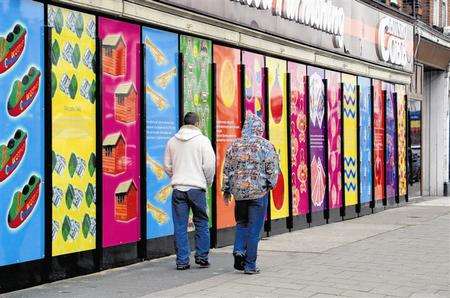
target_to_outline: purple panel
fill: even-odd
[[[325,207],[326,179],[325,173],[326,165],[325,138],[325,128],[326,124],[325,113],[325,90],[323,81],[324,77],[324,70],[316,67],[307,67],[307,73],[309,77],[309,128],[310,146],[311,194],[311,212],[322,211]]]
[[[396,144],[396,139],[397,135],[396,130],[395,112],[394,85],[392,84],[383,82],[383,88],[386,92],[386,149],[385,153],[386,167],[386,197],[389,199],[395,198],[397,190],[397,171]]]

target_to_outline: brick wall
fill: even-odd
[[[415,2],[417,6],[416,7],[416,14],[418,18],[427,24],[431,26],[432,25],[433,9],[433,1],[435,0],[403,0],[402,2],[401,10],[405,13],[411,15],[413,15],[413,3]]]
[[[418,18],[427,24],[433,26],[434,1],[435,0],[416,0],[419,6],[416,11]],[[413,0],[404,0],[401,7],[402,11],[408,14],[412,15],[413,10],[412,5]],[[443,17],[441,8],[443,0],[439,0],[439,20],[438,24],[440,28],[443,25],[442,18]],[[450,0],[447,0],[447,25],[450,25],[450,10],[449,3],[450,5]]]
[[[431,26],[433,25],[434,0],[397,0],[396,2],[393,0],[372,0],[374,1],[386,4],[389,8],[398,9],[407,14],[412,16],[414,11],[413,7],[413,3],[416,3],[416,14],[418,19]],[[439,14],[439,18],[438,27],[450,26],[450,0],[447,0],[447,24],[444,24],[442,20],[443,15],[442,12],[442,8],[443,0],[438,0]]]
[[[447,0],[447,1],[447,26],[450,26],[450,4],[449,6],[450,2],[449,0]]]
[[[433,0],[420,0],[419,2],[421,3],[423,11],[421,19],[426,23],[430,25],[432,25],[433,7]]]

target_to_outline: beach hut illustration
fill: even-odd
[[[115,192],[115,220],[120,221],[125,221],[123,222],[129,221],[137,217],[137,209],[138,193],[137,188],[133,180],[128,180],[118,185]]]
[[[113,76],[120,76],[126,74],[126,45],[122,35],[120,34],[116,34],[112,35],[108,35],[103,39],[102,44],[102,66],[104,72]]]
[[[118,86],[115,92],[115,117],[116,121],[127,123],[135,122],[136,116],[136,109],[137,95],[137,91],[132,81],[127,83],[123,83]]]
[[[108,174],[116,175],[122,173],[126,171],[126,141],[122,134],[119,132],[117,133],[111,134],[106,137],[103,142],[102,156],[103,160],[103,171]]]

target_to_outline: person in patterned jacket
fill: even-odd
[[[260,118],[251,113],[247,113],[241,138],[234,141],[227,150],[224,164],[222,189],[226,206],[233,195],[236,202],[235,209],[236,231],[233,255],[234,255],[234,268],[248,274],[255,274],[260,272],[256,266],[257,250],[261,231],[264,221],[268,202],[267,193],[275,186],[279,172],[279,158],[273,145],[267,140],[263,138],[264,125]]]

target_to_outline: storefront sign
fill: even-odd
[[[264,60],[264,56],[250,52],[246,51],[242,51],[242,63],[245,67],[245,86],[244,90],[245,96],[244,109],[245,109],[244,113],[250,112],[258,116],[265,123],[265,105],[266,100],[264,97],[264,93],[265,88],[263,74]]]
[[[327,207],[325,202],[327,186],[326,182],[327,168],[326,135],[326,128],[327,122],[325,118],[326,114],[325,97],[325,86],[323,80],[325,77],[325,72],[323,69],[310,66],[307,66],[307,72],[309,79],[309,140],[310,152],[309,156],[310,168],[310,187],[311,191],[310,198],[312,212],[316,212],[324,210]]]
[[[42,27],[44,23],[44,9],[43,4],[32,1],[19,0],[12,3],[4,2],[2,9],[3,17],[0,26],[0,39],[5,47],[1,55],[0,78],[0,92],[3,104],[0,113],[0,160],[0,188],[2,195],[0,202],[0,266],[14,264],[43,258],[45,247],[45,214],[44,209],[46,181],[44,175],[44,97],[45,82],[44,57],[44,40],[42,36]],[[8,39],[11,35],[16,36],[9,44]],[[7,61],[16,61],[8,65]],[[2,277],[2,281],[7,279]]]
[[[142,27],[142,39],[145,45],[145,68],[146,104],[145,108],[146,116],[146,151],[147,183],[146,198],[147,222],[147,239],[152,239],[172,235],[174,230],[172,216],[172,189],[169,177],[165,174],[163,166],[166,143],[178,131],[179,121],[179,108],[178,97],[179,91],[178,68],[179,62],[178,58],[179,38],[178,34],[147,27]]]
[[[339,208],[342,207],[342,200],[343,196],[341,179],[342,175],[342,152],[341,147],[342,137],[342,123],[341,119],[342,115],[341,108],[341,73],[333,71],[325,70],[325,77],[327,81],[327,119],[328,159],[328,190],[329,188],[328,205],[329,209]]]
[[[280,172],[275,186],[271,192],[270,203],[271,204],[270,215],[271,220],[289,217],[289,198],[288,190],[289,186],[288,179],[288,143],[286,131],[288,127],[287,122],[287,95],[285,75],[287,63],[286,61],[270,57],[266,57],[266,66],[268,69],[268,99],[269,117],[268,121],[269,129],[269,140],[274,146],[280,160]]]
[[[386,143],[385,152],[385,171],[386,179],[385,177],[386,186],[385,190],[387,199],[392,199],[396,197],[397,193],[398,176],[397,159],[397,153],[395,149],[397,145],[396,120],[395,101],[394,95],[395,87],[392,83],[382,82],[382,89],[386,91],[385,104],[385,139]]]
[[[203,134],[209,138],[212,137],[212,82],[212,42],[208,40],[185,35],[180,36],[180,51],[183,57],[183,72],[184,76],[183,85],[183,113],[194,112],[199,115],[199,126]],[[211,188],[208,188],[206,196],[207,200],[207,209],[209,220],[209,226],[212,225],[211,209],[212,205],[212,197]],[[194,223],[190,215],[189,226],[189,230],[194,230]]]
[[[406,131],[407,127],[406,122],[406,105],[405,96],[406,90],[405,85],[395,85],[395,91],[397,94],[396,105],[397,103],[397,135],[398,157],[398,186],[399,196],[405,196],[407,193],[407,171],[406,166],[407,162],[406,143],[407,145],[406,136]]]
[[[274,16],[280,16],[285,19],[296,22],[333,35],[334,37],[334,47],[343,48],[343,41],[345,17],[344,8],[335,6],[328,0],[244,0],[229,0],[262,10],[270,10]]]
[[[56,256],[96,249],[96,228],[97,224],[96,211],[96,140],[98,133],[95,121],[97,113],[95,103],[97,99],[95,90],[97,74],[94,61],[96,56],[96,16],[54,6],[48,6],[48,23],[51,28],[51,70],[52,150],[52,185],[47,186],[52,188],[52,256]],[[86,24],[81,27],[77,24]]]
[[[358,105],[359,117],[359,160],[360,190],[359,188],[360,202],[362,204],[370,202],[372,199],[372,190],[373,192],[372,183],[372,151],[373,134],[372,125],[372,108],[371,101],[372,97],[371,90],[371,79],[364,77],[358,77],[358,85],[360,86],[359,107]]]
[[[405,21],[392,17],[361,1],[353,0],[213,0],[159,0],[163,3],[203,14],[209,17],[246,27],[253,30],[346,56],[404,71],[413,72],[413,25]],[[151,0],[140,0],[146,2]]]
[[[359,190],[358,181],[358,166],[357,161],[358,157],[357,136],[358,131],[357,122],[358,115],[357,96],[357,81],[355,76],[346,74],[342,74],[343,89],[343,124],[344,174],[344,196],[345,206],[352,206],[358,204],[358,196],[357,194]]]
[[[385,110],[384,97],[382,93],[382,84],[380,80],[373,80],[372,82],[374,94],[373,97],[373,112],[374,146],[374,195],[376,201],[384,199],[385,193],[385,173],[384,166],[385,158],[384,154],[385,142],[385,116],[384,112]]]
[[[102,90],[102,134],[103,190],[102,194],[103,204],[103,236],[103,247],[109,247],[138,241],[140,237],[140,122],[140,54],[139,49],[140,39],[140,27],[134,24],[119,21],[101,17],[99,21],[99,36],[102,40],[101,57],[102,72],[101,76]]]
[[[308,160],[308,139],[307,94],[306,90],[307,70],[305,65],[299,64],[292,62],[288,62],[288,72],[291,74],[290,79],[291,92],[290,97],[290,132],[291,136],[290,140],[291,152],[291,173],[292,195],[292,213],[294,216],[307,214],[309,211],[308,172],[307,166]]]
[[[385,17],[380,20],[378,31],[378,46],[379,56],[382,61],[405,67],[408,62],[406,39],[407,31],[406,24],[398,20],[391,17]]]
[[[239,138],[241,134],[241,107],[238,66],[241,58],[241,51],[237,49],[218,45],[213,45],[213,52],[214,62],[216,65],[216,118],[216,123],[215,127],[216,133],[216,192],[217,228],[221,229],[235,226],[234,207],[234,201],[229,204],[225,204],[222,191],[223,174],[223,170],[227,149],[234,139]]]

